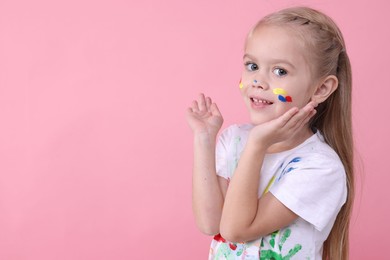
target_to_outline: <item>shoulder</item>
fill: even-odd
[[[291,164],[295,167],[311,169],[318,169],[322,168],[329,169],[338,169],[343,172],[344,168],[342,163],[337,153],[325,142],[321,133],[317,132],[318,133],[314,134],[304,142],[296,147],[290,150],[268,156],[276,160],[281,162],[280,167],[284,167]]]
[[[344,168],[342,163],[338,155],[333,148],[328,145],[324,140],[324,138],[319,131],[315,134],[304,143],[300,149],[297,149],[296,154],[299,154],[306,159],[301,162],[305,163],[312,167],[319,168],[323,168],[337,170],[344,172]]]
[[[271,188],[272,194],[291,210],[302,218],[311,223],[319,230],[324,229],[335,217],[346,199],[347,190],[346,181],[346,174],[342,163],[336,152],[322,140],[320,135],[315,134],[298,147],[289,152],[285,158],[276,177],[275,183]]]
[[[305,142],[289,152],[285,158],[282,168],[283,168],[279,180],[284,177],[286,173],[293,172],[300,175],[292,174],[288,174],[292,176],[296,176],[298,181],[310,179],[315,182],[338,182],[342,185],[344,183],[346,178],[344,166],[338,155],[324,140],[320,132],[317,133],[305,141]]]

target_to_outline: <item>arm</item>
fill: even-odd
[[[212,103],[211,98],[205,98],[202,93],[199,98],[199,102],[194,101],[192,107],[187,110],[187,120],[194,133],[194,154],[192,200],[193,210],[196,222],[199,229],[205,234],[212,235],[219,233],[219,226],[221,217],[224,198],[223,194],[226,193],[227,185],[227,181],[216,175],[215,156],[215,151],[216,139],[218,132],[222,125],[223,119],[215,103]]]
[[[286,226],[293,222],[298,216],[286,207],[274,197],[271,193],[266,193],[258,199],[258,190],[260,179],[260,172],[266,152],[271,145],[286,140],[302,129],[315,113],[314,106],[312,103],[300,110],[296,108],[290,110],[280,117],[276,119],[260,125],[252,129],[246,146],[242,154],[237,168],[229,185],[224,204],[220,227],[221,235],[229,241],[242,242],[252,240],[270,233]]]

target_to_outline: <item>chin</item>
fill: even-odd
[[[260,116],[254,117],[252,116],[250,119],[250,123],[253,125],[259,125],[269,121],[273,119],[272,118],[258,117]]]
[[[275,119],[279,117],[288,110],[284,111],[284,110],[282,111],[275,111],[264,113],[251,113],[250,116],[250,120],[253,125],[257,125],[265,123]]]

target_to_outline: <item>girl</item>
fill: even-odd
[[[224,121],[216,104],[202,94],[187,111],[187,120],[194,133],[193,202],[194,215],[198,226],[202,232],[214,236],[211,246],[209,259],[348,259],[348,234],[353,195],[353,146],[351,128],[351,70],[342,35],[335,23],[328,16],[309,8],[300,7],[287,9],[271,14],[259,21],[249,33],[245,44],[244,67],[240,84],[241,93],[250,115],[251,124],[230,126],[220,136],[216,145],[216,137]]]

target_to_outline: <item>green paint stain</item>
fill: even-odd
[[[276,231],[271,234],[271,238],[269,242],[272,247],[273,249],[275,245],[275,239],[276,235],[280,232],[278,231],[280,230]]]
[[[261,251],[260,260],[283,260],[280,254],[278,254],[278,253],[271,250],[263,250]]]
[[[235,158],[233,162],[232,160],[232,162],[231,174],[235,173],[234,172],[237,167],[239,159],[238,160],[239,156],[238,146],[241,141],[241,137],[240,136],[236,136],[234,139],[234,144]]]
[[[244,250],[244,247],[241,247],[236,254],[237,256],[241,256]]]
[[[295,254],[302,249],[302,246],[300,244],[296,244],[298,245],[295,245],[293,249],[290,249],[288,254],[282,258],[284,259],[282,260],[290,260],[292,256],[296,255]]]
[[[285,243],[287,239],[290,235],[291,233],[291,229],[286,229],[282,236],[282,237],[279,243],[279,250],[281,251],[282,248],[284,243]]]
[[[230,260],[230,259],[234,260],[233,256],[231,254],[230,248],[228,247],[226,243],[221,243],[217,250],[217,255],[216,253],[215,259],[225,259]]]
[[[291,234],[291,229],[286,229],[283,233],[278,245],[279,252],[277,252],[271,249],[267,250],[261,250],[260,260],[289,260],[295,255],[303,248],[300,244],[296,244],[292,249],[290,249],[287,255],[283,256],[281,252],[284,245],[286,241],[287,241]],[[273,249],[275,246],[275,238],[279,231],[276,231],[271,234],[271,238],[269,242]],[[264,243],[262,240],[261,245],[261,247],[264,247]]]

